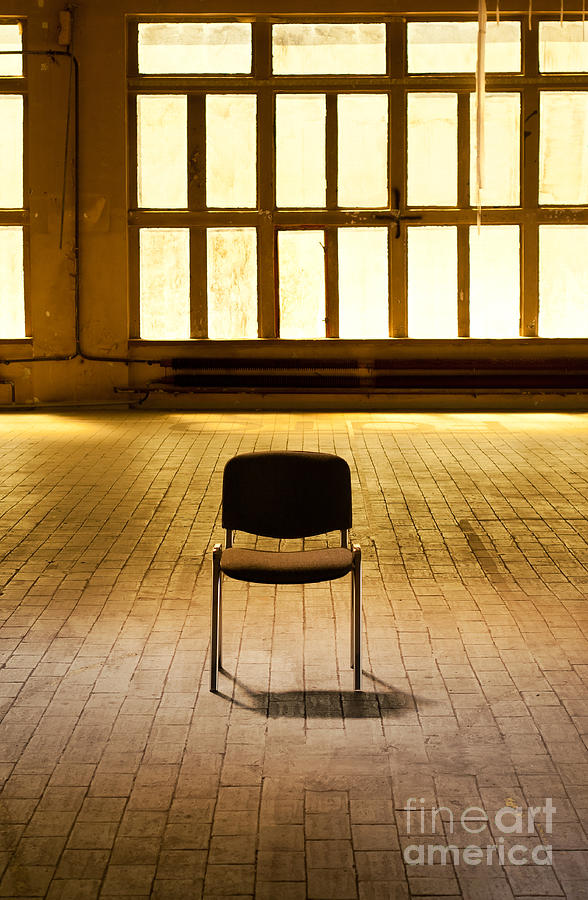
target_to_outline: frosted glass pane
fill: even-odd
[[[338,234],[339,312],[339,335],[343,338],[389,338],[388,290],[388,228],[339,228]]]
[[[279,295],[280,321],[280,338],[321,338],[326,336],[325,321],[325,272],[324,249],[325,237],[322,231],[279,231],[278,237]]]
[[[324,207],[326,198],[325,151],[325,137],[326,107],[324,94],[279,94],[276,98],[276,201],[278,207]]]
[[[410,22],[407,26],[408,73],[442,73],[475,72],[477,56],[477,22]],[[486,50],[486,72],[519,72],[521,68],[521,50],[520,23],[502,20],[499,24],[489,21],[487,27]]]
[[[140,230],[140,338],[156,340],[175,339],[188,339],[190,335],[190,248],[189,228],[169,229],[146,228]]]
[[[408,204],[415,206],[455,206],[457,202],[457,94],[447,93],[409,93],[407,97],[408,109]]]
[[[512,206],[520,204],[520,94],[501,94],[486,94],[485,113],[483,186],[481,190],[481,205],[486,206]],[[477,143],[476,122],[477,104],[476,95],[472,93],[470,107],[470,203],[477,206],[476,169]]]
[[[137,201],[139,207],[154,208],[187,208],[187,99],[185,95],[138,95],[137,100]]]
[[[579,91],[555,92],[541,92],[540,103],[540,171],[539,204],[586,204],[588,200],[588,93]]]
[[[520,299],[519,226],[482,226],[479,231],[474,225],[470,229],[470,336],[476,338],[514,338],[519,337]]]
[[[18,24],[5,24],[0,26],[0,50],[11,53],[15,51],[22,51],[22,38],[21,29]],[[0,54],[0,76],[7,76],[20,77],[23,73],[22,56],[16,56]]]
[[[251,208],[256,206],[256,95],[230,95],[210,95],[206,97],[206,202],[209,207],[234,207]]]
[[[408,335],[415,338],[457,338],[457,229],[452,226],[432,226],[416,227],[408,227]]]
[[[251,69],[251,25],[247,23],[143,23],[138,25],[138,64],[140,73],[149,74],[170,73],[249,73]]]
[[[0,208],[23,208],[23,99],[21,95],[0,95]]]
[[[338,96],[338,205],[342,207],[386,207],[388,200],[388,142],[387,138],[388,116],[388,100],[386,95],[355,94]]]
[[[257,249],[256,228],[219,228],[207,230],[208,335],[212,339],[233,339],[256,338],[258,333],[257,320]]]
[[[386,32],[384,24],[322,24],[276,24],[272,28],[273,73],[278,74],[386,74]]]
[[[0,280],[2,299],[0,305],[0,339],[26,338],[25,323],[23,247],[23,228],[19,226],[0,226]]]
[[[541,72],[588,72],[588,22],[585,30],[581,21],[571,22],[539,22],[539,67]]]
[[[539,315],[538,332],[540,337],[565,337],[588,338],[588,226],[548,226],[539,227]]]

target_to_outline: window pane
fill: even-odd
[[[520,299],[519,226],[482,226],[479,231],[474,225],[470,229],[470,336],[476,338],[514,338],[519,337]]]
[[[144,23],[138,25],[138,60],[139,72],[145,74],[188,73],[249,73],[251,69],[251,25],[246,23]]]
[[[408,227],[408,333],[411,338],[457,338],[457,229],[452,226],[432,226]]]
[[[206,100],[206,202],[209,207],[234,207],[251,208],[256,206],[256,95],[207,95]]]
[[[355,94],[351,95],[339,95],[337,112],[338,118],[338,205],[342,207],[377,207],[386,206],[388,201],[388,143],[387,138],[388,116],[388,100],[386,95]]]
[[[23,208],[23,99],[21,95],[0,95],[0,208]]]
[[[477,22],[410,22],[407,26],[408,58],[408,73],[438,73],[475,72],[477,56]],[[519,72],[521,67],[521,52],[520,23],[503,20],[499,23],[489,21],[487,26],[486,49],[486,72]]]
[[[276,98],[276,204],[282,207],[324,207],[326,196],[325,155],[325,135],[326,107],[324,94],[279,94]]]
[[[138,95],[137,100],[137,201],[139,207],[154,208],[187,208],[187,99],[185,95]]]
[[[588,226],[560,225],[539,227],[539,317],[538,332],[541,337],[567,337],[584,338],[588,336]]]
[[[416,206],[455,206],[457,202],[457,94],[447,93],[411,93],[407,95],[408,109],[408,204]]]
[[[19,24],[5,24],[0,26],[0,50],[11,53],[15,51],[22,51],[22,39],[21,28]],[[22,56],[0,54],[0,76],[7,76],[20,77],[23,73]]]
[[[255,228],[219,228],[207,230],[208,333],[209,337],[215,339],[257,338],[257,249]]]
[[[273,73],[278,74],[386,74],[386,32],[384,24],[322,24],[277,24],[272,27],[272,41]]]
[[[584,204],[588,202],[588,92],[559,91],[555,92],[541,92],[540,103],[540,171],[539,204]]]
[[[339,320],[339,335],[343,338],[389,338],[388,291],[388,228],[338,228]]]
[[[280,321],[280,338],[325,338],[325,296],[324,231],[320,231],[279,231],[278,237],[279,295]]]
[[[486,206],[512,206],[520,204],[520,94],[500,94],[486,94],[485,113],[485,126],[483,184],[481,191],[481,205]],[[476,95],[472,93],[470,105],[470,203],[477,206],[476,169],[477,143],[476,122],[477,104]]]
[[[25,321],[24,294],[23,239],[23,228],[19,226],[0,226],[0,282],[2,294],[2,301],[0,305],[0,339],[26,338]]]
[[[146,228],[140,230],[140,338],[156,340],[190,338],[190,249],[189,228],[170,229]]]
[[[541,72],[588,72],[588,32],[584,33],[584,27],[581,21],[571,22],[539,22],[539,67]]]

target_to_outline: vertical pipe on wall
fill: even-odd
[[[485,61],[486,39],[487,17],[486,0],[479,0],[478,9],[478,30],[476,76],[476,93],[477,105],[476,128],[477,143],[476,172],[477,216],[478,228],[481,223],[481,191],[483,184],[484,151],[485,101]]]

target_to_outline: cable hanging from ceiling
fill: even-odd
[[[478,27],[476,77],[476,99],[477,105],[476,128],[477,149],[476,156],[476,185],[477,217],[478,229],[481,223],[481,192],[483,185],[484,152],[485,112],[485,80],[486,68],[485,64],[487,17],[487,7],[486,0],[478,0]],[[582,0],[582,35],[585,40],[586,0]],[[529,0],[528,15],[528,28],[532,30],[533,0]],[[564,0],[560,0],[560,23],[563,27],[564,19]],[[500,25],[500,0],[496,0],[496,23]]]
[[[530,31],[532,28],[533,0],[529,0],[528,15],[528,25]],[[564,19],[564,0],[560,0],[560,23],[563,27]],[[583,27],[585,22],[586,4],[586,0],[582,0],[582,19]],[[499,0],[497,0],[497,16],[498,14],[498,4]]]
[[[483,185],[484,152],[485,116],[485,64],[487,13],[486,0],[478,0],[478,29],[476,75],[476,139],[477,143],[476,152],[476,197],[478,230],[481,225],[481,192]]]

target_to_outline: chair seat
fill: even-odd
[[[290,551],[282,552],[254,550],[233,547],[223,550],[220,562],[221,571],[229,577],[239,580],[268,584],[298,584],[319,582],[333,580],[348,574],[352,568],[352,552],[346,548],[332,548],[294,552]]]

